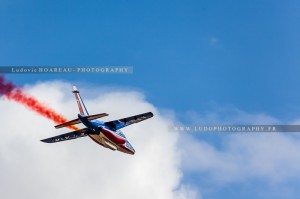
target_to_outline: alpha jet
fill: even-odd
[[[102,113],[93,115],[89,115],[85,105],[76,87],[73,85],[73,92],[75,95],[79,110],[78,118],[55,126],[56,129],[60,128],[74,125],[80,123],[84,124],[85,128],[77,130],[64,134],[56,136],[41,140],[42,142],[49,143],[53,143],[75,139],[83,137],[88,136],[97,143],[102,146],[109,149],[118,151],[133,155],[136,151],[134,149],[120,129],[135,123],[137,123],[150,118],[153,117],[153,113],[149,112],[117,120],[103,122],[96,119],[101,118],[109,115],[106,113]]]

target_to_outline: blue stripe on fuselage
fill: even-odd
[[[98,125],[99,126],[97,122],[93,121],[89,121],[84,115],[78,114],[78,119],[87,127],[93,131],[95,132],[93,133],[98,133],[99,131]]]

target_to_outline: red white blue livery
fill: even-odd
[[[117,150],[129,154],[134,154],[135,152],[134,148],[131,145],[124,134],[119,130],[122,128],[132,124],[137,123],[150,118],[153,117],[153,113],[149,112],[117,120],[107,122],[103,122],[95,119],[107,116],[109,114],[103,113],[90,116],[76,87],[74,85],[73,90],[78,106],[80,114],[78,114],[78,118],[55,126],[55,128],[60,128],[82,123],[87,127],[85,128],[64,134],[41,140],[43,142],[48,143],[52,143],[74,139],[82,137],[88,136],[97,143],[103,146],[112,150]]]

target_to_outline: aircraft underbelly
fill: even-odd
[[[111,141],[104,135],[101,132],[100,135],[89,135],[89,137],[95,141],[97,143],[103,146],[112,150],[118,150],[118,151],[131,154],[128,150],[127,148],[127,150],[123,147],[119,146]]]
[[[103,146],[112,150],[117,150],[117,148],[116,144],[109,140],[105,135],[101,134],[99,135],[90,135],[90,136],[94,141]]]

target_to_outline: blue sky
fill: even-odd
[[[45,2],[35,1],[1,1],[0,38],[1,45],[0,49],[1,65],[63,65],[67,66],[96,65],[134,65],[134,76],[103,76],[73,75],[59,76],[59,78],[75,81],[84,81],[89,77],[89,82],[110,85],[121,85],[142,88],[152,102],[161,107],[173,108],[181,113],[187,110],[204,110],[210,101],[222,105],[231,104],[251,112],[267,112],[277,116],[296,116],[300,108],[298,104],[299,94],[297,90],[299,66],[299,24],[298,1],[265,1],[190,1],[186,2],[176,1],[153,1],[149,2],[125,1],[110,2],[106,1],[49,1]],[[57,76],[16,76],[10,77],[20,85],[38,80],[57,78]]]
[[[0,66],[108,66],[134,66],[134,73],[130,75],[98,75],[94,74],[62,75],[7,75],[8,78],[20,86],[40,81],[57,79],[69,81],[74,84],[87,84],[95,86],[114,86],[139,90],[145,93],[147,100],[159,108],[174,110],[177,116],[182,119],[191,111],[201,114],[217,107],[232,106],[252,114],[263,113],[287,122],[298,117],[300,109],[299,75],[300,71],[300,37],[299,14],[300,2],[295,0],[285,1],[280,0],[226,1],[217,0],[163,1],[129,1],[125,0],[113,1],[30,1],[0,0]],[[192,182],[194,178],[186,178]]]

